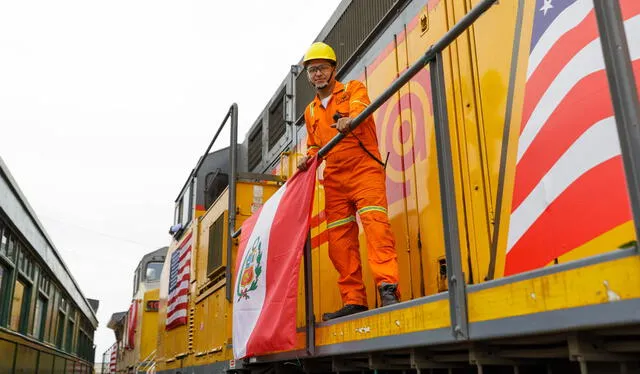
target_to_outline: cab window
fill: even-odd
[[[152,282],[160,280],[160,275],[162,270],[163,264],[162,262],[151,262],[147,264],[145,275],[145,281],[148,282]]]

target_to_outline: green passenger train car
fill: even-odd
[[[4,163],[0,158],[0,374],[70,373],[77,374],[93,373],[94,349],[93,339],[98,322],[96,316],[98,301],[85,298],[42,225]]]

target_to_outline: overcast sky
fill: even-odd
[[[293,64],[297,63],[341,0],[215,1],[170,1],[157,0],[59,1],[4,1],[0,3],[0,154],[43,224],[86,297],[99,299],[96,359],[116,340],[106,324],[112,313],[127,310],[131,299],[133,270],[143,254],[169,244],[168,228],[172,222],[173,201],[233,100],[239,104],[240,142]]]

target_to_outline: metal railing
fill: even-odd
[[[623,21],[619,2],[608,0],[594,0],[594,9],[598,25],[614,112],[625,172],[626,179],[634,222],[636,238],[640,235],[640,105],[637,92],[636,81],[633,70]]]
[[[155,367],[156,350],[153,350],[147,357],[136,365],[135,369],[135,373],[137,373],[141,371],[148,372],[149,370],[150,369]]]
[[[473,8],[440,39],[426,51],[424,55],[400,76],[360,114],[352,120],[350,128],[352,131],[371,115],[412,78],[428,65],[430,69],[437,155],[440,182],[447,274],[449,285],[448,291],[451,323],[451,332],[455,340],[468,340],[469,336],[465,275],[462,270],[459,228],[455,194],[455,186],[446,99],[442,53],[455,39],[463,33],[498,0],[485,0],[480,2]],[[601,36],[606,68],[615,112],[636,232],[640,234],[640,107],[618,1],[602,0],[594,0],[596,14]],[[306,322],[306,349],[308,355],[313,356],[315,352],[315,320],[313,312],[311,245],[308,241],[304,250],[304,267],[306,296],[305,300]],[[341,132],[319,150],[318,155],[323,157],[347,135]],[[238,237],[241,229],[232,235]]]

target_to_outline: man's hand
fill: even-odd
[[[336,128],[339,132],[343,133],[347,133],[351,130],[350,127],[352,120],[352,118],[348,117],[342,117],[338,119],[336,123],[331,125],[331,127]]]
[[[308,161],[312,158],[309,156],[304,156],[298,161],[297,168],[302,171],[306,171],[308,168]]]

